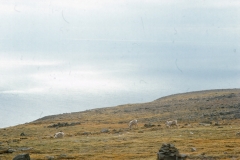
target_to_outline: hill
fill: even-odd
[[[82,123],[88,122],[90,120],[97,123],[103,121],[106,123],[114,122],[125,123],[134,118],[136,118],[141,122],[145,123],[152,122],[157,122],[164,121],[170,119],[177,119],[181,121],[208,121],[230,119],[240,118],[240,89],[224,89],[220,90],[213,90],[192,92],[177,94],[164,97],[158,99],[148,103],[130,104],[121,105],[113,107],[94,109],[81,112],[69,113],[62,114],[58,115],[54,115],[41,118],[32,123],[39,123],[51,121],[62,121],[64,118],[67,122],[75,119],[80,121]],[[108,119],[110,115],[114,116],[114,121],[112,118]],[[123,116],[126,121],[122,120]]]
[[[190,159],[212,158],[215,159],[228,159],[240,157],[240,139],[235,135],[239,131],[240,105],[240,89],[223,89],[221,90],[214,90],[191,92],[166,96],[148,103],[128,104],[112,107],[95,109],[78,112],[47,116],[32,122],[0,130],[0,146],[3,151],[9,148],[15,151],[11,154],[2,152],[0,159],[12,159],[15,155],[25,152],[30,153],[32,159],[136,159],[156,159],[156,153],[163,142],[169,142],[173,143],[183,152],[188,154]],[[167,128],[164,124],[166,120],[171,120],[176,118],[179,124],[179,128]],[[139,123],[137,128],[130,130],[127,125],[131,119],[138,119]],[[64,139],[54,139],[53,134],[60,130],[65,133]],[[193,153],[191,147],[198,148]]]

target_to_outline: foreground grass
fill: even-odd
[[[236,132],[240,130],[236,120],[232,125],[210,126],[201,126],[196,123],[191,125],[194,127],[184,127],[183,123],[181,127],[168,129],[164,127],[158,126],[147,128],[143,127],[143,124],[139,124],[138,128],[131,130],[127,129],[125,124],[108,124],[109,133],[101,133],[100,128],[106,128],[106,124],[100,125],[89,124],[59,128],[67,135],[62,139],[55,139],[51,136],[60,129],[48,128],[42,124],[42,126],[31,124],[20,125],[15,127],[0,130],[0,134],[1,148],[7,148],[9,147],[16,150],[17,152],[1,154],[0,157],[1,160],[8,160],[21,153],[30,153],[31,159],[47,159],[50,157],[54,157],[54,159],[84,159],[88,160],[101,159],[112,159],[116,160],[131,159],[156,159],[156,154],[162,143],[173,143],[179,149],[180,153],[188,154],[190,159],[201,159],[205,158],[222,159],[227,159],[240,158],[240,138],[235,135]],[[194,146],[197,150],[193,153],[190,148]],[[82,134],[87,131],[91,132],[93,134],[85,135]],[[23,131],[27,136],[19,136]]]

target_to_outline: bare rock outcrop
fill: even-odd
[[[61,123],[53,124],[46,127],[51,128],[56,128],[63,127],[72,126],[79,125],[82,123],[78,122],[74,122],[70,123],[65,122]]]

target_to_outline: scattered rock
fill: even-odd
[[[9,150],[8,148],[8,153],[12,153],[16,151],[16,150],[10,148]]]
[[[107,129],[103,129],[102,128],[101,133],[108,133],[110,131]]]
[[[210,126],[212,124],[208,123],[199,123],[199,125],[206,126]]]
[[[183,160],[187,158],[188,157],[187,154],[180,154],[179,157],[183,159]],[[180,159],[179,158],[179,160],[180,160]]]
[[[66,154],[62,154],[58,157],[62,158],[66,158],[68,156]]]
[[[124,131],[121,129],[118,130],[114,129],[113,128],[112,133],[116,133],[114,134],[118,133],[122,133]]]
[[[13,139],[12,142],[18,142],[22,140],[19,139]]]
[[[46,156],[45,158],[48,160],[54,160],[54,156]]]
[[[194,148],[193,146],[191,149],[192,152],[195,152],[196,150],[195,146]]]
[[[83,132],[82,136],[83,135],[88,135],[86,136],[93,134],[90,132]]]
[[[18,149],[18,150],[25,151],[32,150],[34,148],[32,147],[21,147],[19,148]]]
[[[23,132],[19,135],[22,136],[26,136],[24,132]]]
[[[17,156],[12,159],[14,160],[30,160],[30,158],[29,154],[19,154],[21,155],[17,155]]]
[[[10,148],[8,149],[2,149],[0,150],[0,154],[8,153],[12,153],[16,151],[16,150]]]
[[[233,117],[237,119],[240,119],[240,113],[236,113],[236,115],[235,113]]]
[[[150,123],[147,124],[144,124],[145,129],[146,128],[150,128],[156,126]]]

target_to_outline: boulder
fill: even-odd
[[[19,135],[22,136],[26,136],[24,132],[23,132]]]
[[[30,158],[29,154],[19,154],[21,155],[17,155],[17,156],[12,159],[14,160],[30,160]]]
[[[103,129],[102,128],[101,133],[108,133],[110,131],[107,129]]]
[[[157,154],[157,160],[177,160],[175,159],[180,160],[185,160],[187,157],[188,156],[184,154],[180,154],[178,150],[174,145],[175,144],[168,143],[170,144],[164,144],[166,143],[162,144],[162,147],[160,148],[158,153]]]

